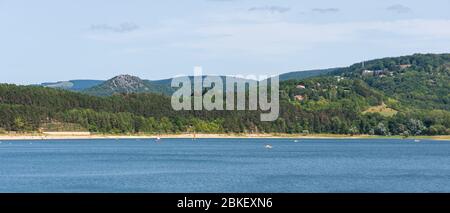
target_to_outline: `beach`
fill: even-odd
[[[200,139],[205,138],[221,138],[225,139],[230,138],[252,138],[271,139],[269,138],[278,139],[288,138],[297,139],[401,139],[403,136],[384,136],[362,135],[352,135],[324,134],[310,134],[306,135],[302,134],[280,134],[276,133],[270,134],[191,134],[187,133],[173,134],[131,134],[129,135],[101,134],[85,132],[46,132],[48,133],[32,134],[33,133],[27,134],[26,133],[20,134],[0,134],[0,140],[8,141],[19,140],[61,140],[106,139],[151,139],[162,138],[160,139],[169,138],[196,138]],[[420,136],[410,137],[407,139],[418,139],[441,140],[450,140],[450,135],[446,135],[442,136]]]

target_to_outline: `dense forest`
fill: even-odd
[[[303,134],[318,133],[387,135],[450,135],[450,54],[417,54],[410,56],[380,59],[357,64],[344,68],[334,69],[319,76],[282,81],[280,87],[280,118],[274,122],[260,122],[260,111],[186,111],[178,112],[171,110],[170,97],[162,94],[144,93],[118,93],[108,96],[92,96],[88,94],[38,86],[19,86],[0,83],[0,132],[79,131],[88,131],[100,133],[132,134],[139,133],[184,133],[188,132],[217,133],[295,133]]]

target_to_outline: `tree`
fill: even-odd
[[[26,122],[23,118],[19,117],[16,117],[14,120],[14,125],[13,130],[21,132],[26,130],[26,126],[27,126]]]
[[[385,126],[383,122],[382,124],[381,121],[377,126],[375,130],[375,134],[379,135],[386,136],[390,134],[388,130]]]
[[[445,131],[447,130],[445,126],[441,125],[434,125],[429,128],[429,134],[432,135],[444,135],[448,132]]]
[[[418,135],[422,134],[422,133],[426,128],[423,124],[423,122],[417,119],[410,119],[408,123],[408,128],[413,135]]]
[[[357,127],[356,126],[352,126],[349,130],[349,132],[351,135],[352,136],[360,133],[359,132],[359,131]]]
[[[401,136],[404,138],[406,138],[410,137],[410,132],[407,130],[402,133],[401,132]]]

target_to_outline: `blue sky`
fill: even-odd
[[[182,74],[192,74],[193,66],[202,65],[206,74],[275,74],[299,70],[345,66],[364,60],[388,56],[408,55],[415,53],[439,53],[450,52],[450,0],[339,0],[318,0],[312,1],[290,0],[139,0],[38,0],[0,0],[0,64],[1,82],[23,84],[76,79],[108,79],[119,74],[131,74],[147,79],[160,79]]]

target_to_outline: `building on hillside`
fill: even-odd
[[[335,77],[337,80],[339,82],[345,79],[344,77],[340,76],[335,76]]]
[[[303,84],[299,84],[299,86],[298,84],[296,88],[299,89],[306,89],[306,86]]]
[[[381,77],[392,76],[393,74],[393,73],[386,69],[382,70],[381,69],[379,70],[364,70],[362,73],[363,76],[368,77],[376,76]]]
[[[398,66],[401,68],[399,69],[406,69],[411,67],[413,65],[409,64],[402,64]]]
[[[362,73],[363,76],[373,76],[374,75],[374,71],[372,70],[363,70]]]

